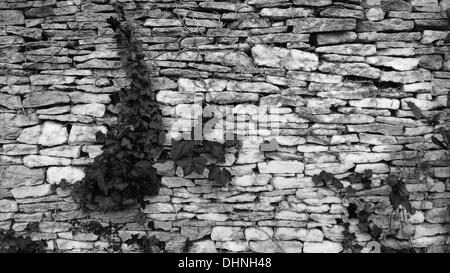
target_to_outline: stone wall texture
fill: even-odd
[[[392,209],[388,199],[389,187],[382,182],[389,173],[400,173],[408,177],[407,186],[415,214],[406,216],[412,228],[408,231],[413,245],[431,252],[442,252],[449,242],[450,169],[448,165],[449,153],[430,141],[440,127],[449,128],[448,93],[450,89],[449,14],[450,0],[424,0],[250,0],[232,1],[184,0],[119,0],[127,19],[134,24],[136,37],[142,41],[167,132],[166,147],[170,149],[170,139],[189,127],[196,106],[213,106],[225,115],[246,114],[250,133],[258,137],[245,138],[237,156],[230,150],[225,165],[233,175],[232,182],[226,187],[219,187],[207,180],[207,174],[184,176],[171,160],[155,164],[163,178],[160,194],[150,198],[144,213],[156,225],[153,234],[167,243],[168,252],[181,252],[187,240],[192,241],[189,252],[342,252],[342,227],[337,223],[347,213],[341,199],[330,189],[315,186],[310,178],[324,169],[341,179],[353,172],[374,171],[373,189],[360,192],[361,199],[378,205],[373,221],[387,230]],[[93,234],[71,234],[70,219],[84,219],[125,224],[120,234],[125,238],[144,231],[135,221],[136,210],[113,212],[82,212],[66,190],[53,186],[63,179],[72,183],[83,179],[86,168],[103,149],[94,143],[96,131],[105,131],[117,118],[117,111],[111,104],[110,95],[129,83],[121,64],[114,33],[105,20],[117,15],[109,0],[44,0],[40,1],[0,0],[0,228],[14,230],[48,242],[49,251],[102,251],[106,243]],[[439,114],[440,125],[432,126],[414,116],[407,102],[414,102],[427,118]],[[355,222],[351,226],[365,252],[369,251],[370,236],[360,231]],[[279,142],[276,151],[262,152],[259,145],[274,138]],[[278,129],[262,128],[272,114],[277,119]],[[39,222],[39,232],[26,233],[25,228],[29,222]],[[268,108],[268,115],[255,118],[252,113],[262,107]],[[386,240],[388,246],[399,247],[394,240]],[[407,241],[398,234],[400,245],[408,245]]]

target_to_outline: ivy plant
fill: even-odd
[[[111,16],[107,21],[116,34],[117,42],[122,54],[121,60],[123,68],[131,81],[130,88],[123,88],[112,96],[112,103],[118,107],[118,123],[110,127],[106,135],[100,132],[96,134],[96,142],[103,144],[103,153],[94,159],[94,163],[87,169],[86,176],[82,181],[75,184],[72,193],[73,197],[88,209],[117,210],[137,204],[141,207],[145,207],[144,197],[150,195],[158,195],[161,180],[153,164],[160,156],[162,149],[162,126],[160,110],[155,98],[155,94],[149,78],[150,72],[145,62],[141,43],[135,39],[132,34],[133,30],[128,23],[122,23]]]

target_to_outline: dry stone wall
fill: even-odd
[[[166,147],[170,149],[170,139],[189,129],[200,108],[208,106],[228,117],[239,114],[243,119],[231,123],[239,134],[248,133],[254,137],[244,137],[240,152],[228,151],[225,165],[234,177],[229,186],[219,187],[207,180],[207,174],[186,176],[169,160],[155,164],[162,177],[160,195],[147,198],[150,203],[144,211],[156,228],[152,233],[165,242],[169,252],[181,252],[189,239],[191,252],[242,251],[267,252],[341,252],[342,228],[337,222],[347,214],[342,201],[333,191],[314,185],[312,176],[325,170],[340,178],[369,169],[374,172],[373,189],[360,192],[360,198],[378,206],[372,221],[388,229],[392,210],[388,200],[389,187],[382,182],[389,173],[400,173],[407,177],[407,187],[416,214],[406,216],[411,228],[395,240],[386,240],[385,244],[392,247],[407,246],[406,235],[411,236],[414,247],[441,253],[449,242],[450,169],[448,165],[449,153],[430,141],[440,127],[449,127],[448,93],[450,89],[449,14],[450,0],[347,0],[252,0],[238,1],[150,0],[144,1],[120,0],[126,19],[135,26],[134,35],[142,41],[167,131]],[[111,103],[111,95],[130,82],[121,66],[115,36],[105,19],[117,14],[109,0],[45,0],[39,1],[1,0],[0,8],[0,228],[14,230],[48,242],[49,251],[102,251],[106,243],[93,234],[72,234],[70,220],[92,219],[106,223],[110,221],[124,225],[121,235],[124,239],[144,229],[135,222],[136,210],[113,212],[82,212],[67,190],[55,186],[64,179],[71,184],[84,178],[86,168],[103,149],[95,141],[95,132],[108,130],[108,125],[116,122],[117,110]],[[432,126],[424,120],[415,118],[407,102],[413,102],[427,118],[439,114],[440,125]],[[369,251],[370,236],[360,231],[354,222],[351,226],[365,252]],[[277,151],[261,152],[260,145],[273,139],[278,143]],[[216,124],[208,138],[217,140],[221,126],[231,124],[223,121]],[[39,222],[39,230],[29,233],[24,230],[29,222]],[[266,110],[265,115],[255,115],[261,108]]]

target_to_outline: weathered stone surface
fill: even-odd
[[[44,180],[45,176],[45,171],[42,169],[31,169],[26,167],[22,165],[12,165],[6,167],[0,174],[0,188],[10,188],[24,186],[29,186],[41,184]]]
[[[40,150],[39,153],[42,155],[53,156],[57,157],[78,158],[80,155],[81,151],[81,147],[79,146],[61,145],[63,146],[57,146]]]
[[[293,33],[303,33],[324,32],[341,31],[354,30],[356,27],[356,23],[355,19],[339,19],[317,18],[304,18],[300,19],[290,19],[286,21],[286,25],[294,25]]]
[[[348,76],[350,75],[375,79],[379,78],[381,72],[380,70],[365,63],[342,63],[322,62],[319,67],[320,71],[328,73],[335,73],[341,75]]]
[[[363,123],[371,123],[375,121],[375,120],[376,119],[371,116],[362,114],[351,114],[347,115],[339,114],[331,114],[327,115],[315,115],[314,118],[317,122],[326,123],[356,124]]]
[[[19,187],[11,189],[11,194],[12,194],[14,198],[18,199],[32,197],[40,197],[48,195],[52,193],[53,193],[53,191],[50,184],[41,184],[43,185],[33,186],[29,186]]]
[[[298,229],[294,228],[284,228],[280,227],[275,230],[275,232],[274,237],[278,239],[285,240],[298,240],[302,241],[311,242],[317,241],[319,242],[323,241],[324,236],[322,232],[318,229],[309,229],[311,230],[299,228]]]
[[[80,125],[75,125],[71,127],[70,133],[68,139],[68,143],[71,144],[80,144],[91,143],[95,142],[96,138],[96,134],[97,132],[101,132],[106,135],[108,129],[104,126],[100,126]]]
[[[14,212],[18,211],[18,207],[17,202],[11,200],[3,199],[4,200],[0,200],[0,212],[4,213],[5,212]]]
[[[348,105],[352,106],[366,108],[380,108],[391,109],[395,110],[400,108],[400,104],[399,100],[388,99],[380,98],[364,98],[366,99],[358,100],[350,100]]]
[[[6,155],[14,156],[15,155],[19,155],[36,154],[38,153],[38,149],[37,145],[19,144],[4,144],[1,150]]]
[[[357,38],[357,34],[354,32],[332,32],[328,33],[317,33],[315,36],[316,43],[320,46],[321,45],[336,44],[347,43],[355,41]]]
[[[63,180],[64,180],[69,183],[74,183],[80,181],[85,177],[85,173],[83,169],[84,168],[67,166],[68,167],[51,167],[47,169],[47,174],[46,179],[48,183],[53,184],[58,184]]]
[[[293,49],[290,50],[278,47],[270,47],[262,45],[257,45],[252,48],[252,54],[256,64],[258,65],[265,66],[280,68],[285,68],[290,70],[294,70],[313,71],[317,68],[319,63],[318,58],[315,54]]]
[[[96,117],[101,117],[105,114],[106,108],[107,107],[103,104],[95,103],[92,103],[88,104],[84,104],[76,105],[71,107],[71,113],[79,115],[84,115]]]
[[[409,83],[421,82],[426,81],[430,81],[432,77],[431,74],[428,70],[420,69],[418,70],[399,72],[387,72],[385,71],[381,72],[381,74],[380,81],[389,82],[394,82],[406,84]]]
[[[366,56],[375,55],[376,53],[376,49],[375,45],[361,44],[339,44],[341,45],[325,46],[324,46],[316,48],[316,52],[323,53],[332,53],[336,54],[353,55]]]
[[[23,25],[25,22],[25,18],[21,10],[0,10],[0,23],[3,25]]]
[[[183,178],[177,177],[163,177],[161,181],[161,184],[166,187],[171,188],[183,187],[190,186],[194,186],[193,182],[191,180]]]
[[[306,242],[304,243],[303,252],[306,253],[338,253],[342,251],[343,249],[341,244],[339,243],[328,241],[324,241],[322,242]]]
[[[199,93],[190,92],[186,92],[180,93],[182,92],[168,91],[159,91],[156,96],[156,100],[161,103],[171,105],[175,105],[184,103],[188,104],[193,103],[201,103],[203,100],[203,95]]]
[[[230,81],[227,86],[227,90],[237,92],[246,92],[267,93],[277,93],[281,90],[278,87],[272,84],[267,83],[263,82],[254,82],[234,81]]]
[[[412,30],[414,26],[414,22],[395,18],[396,19],[387,19],[377,22],[363,21],[358,23],[357,29],[359,32],[386,31],[405,31]]]
[[[70,84],[74,82],[75,82],[75,77],[71,76],[63,76],[49,75],[45,75],[39,74],[41,75],[32,75],[30,76],[30,80],[32,85],[45,85],[66,84]]]
[[[419,59],[415,58],[402,58],[383,56],[375,56],[371,57],[366,57],[366,62],[372,65],[379,66],[389,67],[399,71],[414,70],[419,64]]]
[[[30,168],[47,166],[68,165],[71,163],[71,160],[66,158],[51,157],[42,155],[28,155],[23,158],[23,164],[28,167]]]
[[[181,92],[216,92],[223,91],[227,85],[228,82],[226,80],[216,79],[207,79],[193,80],[185,78],[181,78],[179,79],[178,80],[178,90]]]
[[[303,8],[294,8],[290,7],[292,8],[263,8],[260,12],[260,16],[265,17],[267,17],[275,19],[285,19],[299,17],[307,17],[307,16],[312,14],[312,10],[311,9]]]
[[[233,227],[217,226],[212,228],[211,237],[212,240],[217,241],[226,241],[239,240],[244,238],[244,234],[242,228],[238,227]]]
[[[46,121],[43,125],[41,129],[41,133],[39,137],[38,144],[45,146],[54,146],[62,144],[66,142],[68,138],[68,135],[67,128],[61,124],[50,121]]]
[[[273,160],[271,161],[258,163],[258,168],[261,174],[262,173],[302,173],[304,169],[304,164],[298,161],[279,161]]]
[[[35,92],[27,94],[26,94],[24,99],[22,103],[25,108],[30,108],[46,106],[57,104],[69,103],[70,101],[69,97],[66,92],[56,91],[44,91],[42,92]]]

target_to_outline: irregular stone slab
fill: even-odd
[[[375,145],[393,144],[397,144],[396,138],[394,136],[390,136],[378,135],[372,134],[360,133],[359,135],[360,141],[361,143],[365,143]]]
[[[351,106],[367,108],[378,108],[391,109],[395,110],[399,109],[400,104],[399,100],[390,99],[382,98],[367,98],[357,101],[351,100],[353,101],[349,101],[349,105]]]
[[[402,83],[404,84],[418,82],[431,81],[432,79],[432,75],[430,71],[423,69],[418,69],[420,70],[408,71],[401,72],[387,71],[382,71],[381,74],[380,81],[385,82],[393,82]]]
[[[189,249],[188,253],[217,253],[216,245],[215,245],[214,241],[210,240],[205,240],[203,241],[195,241]]]
[[[312,14],[313,11],[311,9],[303,8],[294,8],[290,7],[292,8],[284,8],[286,9],[278,8],[263,8],[260,12],[260,16],[265,17],[267,17],[275,19],[284,19],[300,17],[306,17]]]
[[[169,188],[188,187],[192,187],[196,185],[190,180],[185,178],[177,177],[168,177],[164,176],[161,180],[161,184],[166,187]]]
[[[363,44],[340,44],[342,45],[325,46],[316,48],[316,52],[323,53],[333,53],[338,54],[351,55],[366,56],[375,55],[377,50],[375,45]]]
[[[25,99],[23,101],[23,106],[26,108],[32,108],[52,105],[56,104],[60,104],[69,103],[70,99],[66,92],[58,91],[45,91],[41,92],[36,92],[30,93],[25,95]]]
[[[431,70],[441,70],[443,65],[443,61],[444,59],[442,55],[423,55],[419,57],[421,58],[420,59],[419,65],[422,69],[423,68]]]
[[[316,122],[326,123],[347,124],[371,123],[375,121],[375,118],[371,116],[363,114],[330,114],[328,115],[315,115],[314,118]]]
[[[206,96],[206,101],[209,102],[214,102],[220,104],[240,103],[247,102],[257,102],[259,98],[258,94],[256,93],[247,93],[237,92],[226,91],[222,92],[215,92],[207,93]]]
[[[332,1],[330,0],[294,0],[294,4],[296,5],[309,6],[317,6],[315,7],[322,6],[326,6],[332,4]],[[273,1],[269,1],[272,3],[273,3]]]
[[[227,90],[237,92],[245,92],[266,93],[277,93],[281,90],[276,86],[268,83],[262,82],[248,82],[234,81],[230,81],[227,86]]]
[[[392,159],[390,154],[388,153],[381,153],[361,152],[345,152],[340,154],[340,158],[342,162],[347,163],[368,163],[384,161],[388,161]]]
[[[104,116],[106,110],[106,106],[104,104],[96,103],[91,103],[89,104],[75,105],[71,107],[71,113],[78,115],[84,115],[96,117],[100,117]]]
[[[355,172],[362,173],[366,170],[371,170],[375,173],[388,173],[389,171],[389,167],[387,164],[383,163],[375,163],[373,164],[357,164],[355,168]]]
[[[17,139],[18,142],[29,144],[38,144],[39,139],[41,132],[42,125],[36,125],[36,126],[30,127],[23,129],[20,135]]]
[[[9,109],[21,109],[22,107],[22,105],[20,97],[18,96],[11,95],[0,93],[0,105]]]
[[[70,159],[66,158],[51,157],[47,156],[39,155],[28,155],[23,158],[23,162],[26,167],[34,168],[35,167],[51,166],[70,165],[72,161]]]
[[[12,194],[14,198],[19,199],[33,197],[40,197],[52,194],[53,192],[52,188],[50,184],[44,184],[42,185],[36,186],[32,186],[18,187],[11,190],[11,194]]]
[[[40,150],[39,153],[42,155],[58,157],[77,158],[80,156],[81,150],[81,146],[76,146],[65,145],[61,146],[58,146],[50,148]]]
[[[30,28],[15,26],[6,26],[6,32],[9,33],[11,33],[20,36],[37,40],[41,40],[42,38],[42,29],[40,28]]]
[[[62,144],[66,142],[68,138],[68,135],[67,128],[61,124],[54,122],[50,121],[46,121],[43,125],[41,130],[41,134],[38,141],[38,144],[45,146],[54,146]]]
[[[204,52],[204,61],[209,62],[218,63],[225,66],[229,66],[233,67],[237,71],[241,71],[246,72],[255,70],[255,65],[254,67],[253,60],[248,55],[242,52],[227,51],[229,52]]]
[[[185,104],[200,103],[203,101],[203,94],[199,93],[187,92],[182,92],[184,93],[173,91],[159,91],[156,96],[156,100],[161,103],[171,105]]]
[[[416,41],[421,39],[421,32],[405,32],[391,33],[369,32],[361,32],[363,33],[358,33],[358,39],[362,42],[384,41],[408,41],[406,42]]]
[[[67,182],[72,184],[76,182],[81,181],[85,176],[84,168],[78,167],[66,166],[68,167],[51,167],[47,169],[47,177],[46,179],[48,183],[53,184],[59,184],[63,178],[66,182]]]
[[[352,30],[356,29],[356,19],[342,19],[320,18],[303,18],[299,19],[288,19],[285,24],[289,26],[294,26],[293,33],[305,33],[324,32],[343,31]]]
[[[237,12],[241,13],[246,12],[253,12],[254,8],[246,4],[240,3],[219,2],[213,1],[215,2],[200,2],[199,5],[201,7],[207,9]]]
[[[357,31],[362,32],[374,32],[379,31],[377,32],[388,31],[405,31],[412,30],[414,27],[414,21],[408,21],[396,18],[392,19],[386,19],[381,21],[375,22],[366,21],[362,21],[358,23]]]
[[[379,66],[390,67],[396,70],[404,71],[409,70],[413,70],[417,67],[419,63],[419,59],[417,58],[402,58],[383,56],[374,56],[372,57],[367,57],[366,60],[367,63],[372,65]]]
[[[107,128],[105,126],[85,125],[79,125],[77,124],[72,126],[69,136],[68,141],[69,144],[79,144],[92,143],[96,141],[96,133],[100,131],[104,134],[108,133],[107,132]]]
[[[25,18],[21,10],[0,10],[0,23],[3,25],[21,25],[25,24]]]
[[[288,71],[286,74],[286,78],[287,80],[296,81],[308,81],[322,83],[341,83],[343,80],[343,76],[339,75],[332,75],[323,73],[311,72],[306,72]]]
[[[304,169],[304,164],[299,161],[283,161],[271,160],[273,161],[266,162],[262,162],[258,163],[258,168],[261,174],[262,173],[302,173]]]
[[[332,32],[330,33],[319,33],[315,35],[315,38],[317,45],[338,44],[347,43],[355,41],[357,38],[357,34],[354,32]]]
[[[303,248],[303,252],[306,253],[338,253],[342,251],[343,249],[342,245],[340,243],[328,241],[324,241],[322,242],[305,242]]]
[[[224,90],[227,85],[228,81],[220,79],[206,79],[194,80],[185,78],[182,78],[178,79],[178,91],[181,92],[219,92]]]
[[[144,22],[144,26],[155,27],[163,27],[178,26],[182,26],[182,21],[177,19],[148,19]]]
[[[5,212],[16,212],[18,211],[18,207],[17,202],[10,200],[2,199],[4,200],[0,200],[0,212],[4,213]]]
[[[405,57],[412,56],[416,55],[416,51],[415,48],[407,47],[403,47],[405,48],[393,48],[379,49],[377,53],[378,55],[387,56],[403,56]]]
[[[280,33],[270,33],[272,34],[258,35],[252,36],[247,39],[247,42],[257,44],[279,43],[288,43],[309,42],[309,38],[311,36],[308,34],[300,34]]]
[[[319,242],[323,241],[324,235],[322,231],[318,229],[312,229],[296,228],[280,227],[276,229],[274,234],[274,238],[282,240],[297,240],[311,242]]]
[[[30,76],[30,80],[32,85],[46,85],[65,84],[69,84],[74,83],[76,78],[72,76],[47,75],[40,74],[38,75],[32,75]]]
[[[262,227],[258,228],[252,227],[248,227],[250,228],[246,228],[244,232],[245,236],[245,239],[248,241],[262,241],[270,239],[273,235],[273,229],[269,227]]]
[[[220,226],[216,226],[212,228],[211,237],[211,239],[215,241],[230,241],[244,239],[244,235],[243,231],[241,227],[234,227]]]
[[[38,146],[37,145],[19,144],[4,144],[2,148],[3,154],[11,156],[18,155],[37,154],[38,150]]]
[[[293,49],[291,50],[286,49],[277,47],[270,47],[262,45],[257,45],[252,48],[252,54],[256,64],[258,65],[281,68],[285,68],[291,70],[296,70],[313,71],[317,69],[319,62],[318,58],[315,54]]]
[[[348,9],[337,7],[332,7],[324,9],[319,13],[323,17],[341,17],[348,18],[363,19],[364,17],[364,12],[361,10]]]
[[[426,30],[424,30],[423,33],[422,39],[419,41],[423,44],[429,44],[435,42],[433,41],[441,40],[445,39],[448,35],[448,31],[427,30]]]
[[[340,63],[322,62],[319,67],[320,71],[328,73],[334,73],[346,76],[352,75],[355,76],[364,77],[374,79],[379,79],[381,71],[380,70],[369,65],[365,63]]]

